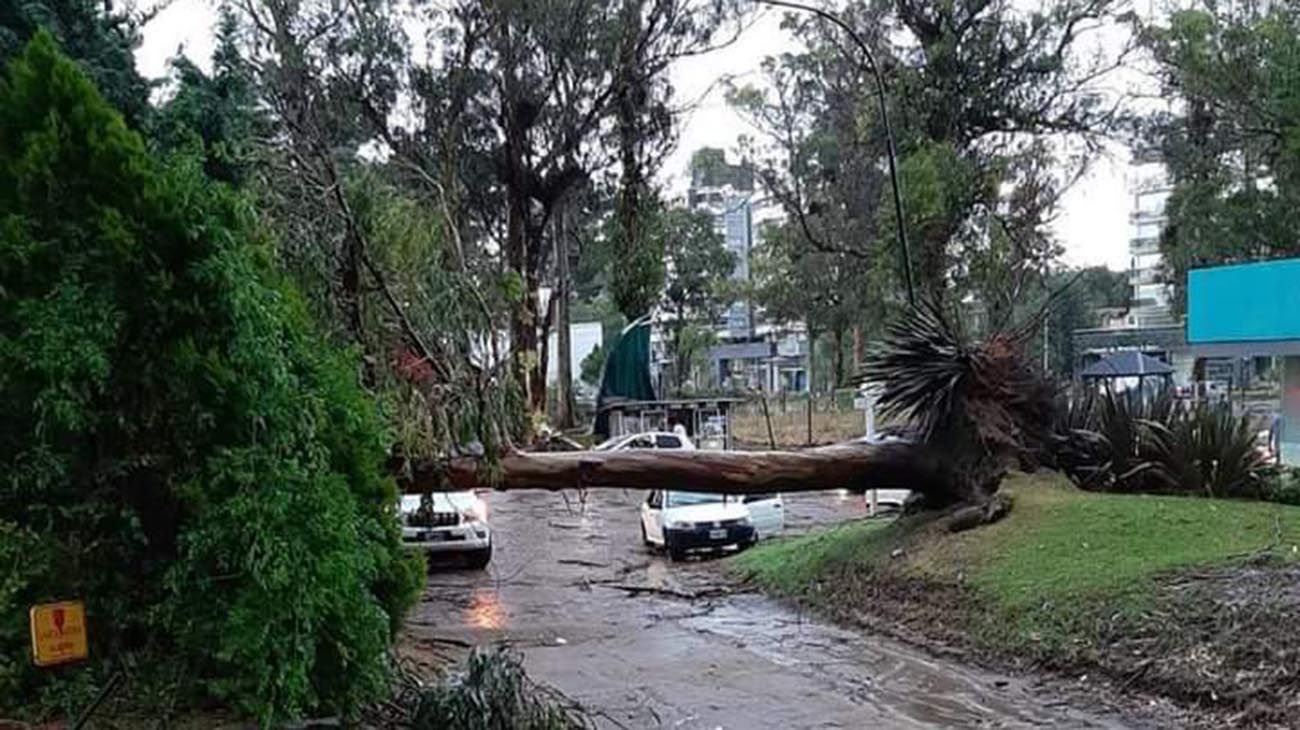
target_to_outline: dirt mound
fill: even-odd
[[[1233,725],[1300,727],[1300,565],[1266,562],[1170,576],[1161,583],[1157,607],[1135,620],[1118,624],[1098,659],[1107,671],[1126,675],[1135,684],[1226,713]]]

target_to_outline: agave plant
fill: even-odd
[[[1267,461],[1257,448],[1256,437],[1247,419],[1234,417],[1227,406],[1203,404],[1190,410],[1178,404],[1166,393],[1150,400],[1108,390],[1097,393],[1077,393],[1059,412],[1053,440],[1055,463],[1081,488],[1101,491],[1195,493],[1213,496],[1252,496],[1262,489],[1262,473]]]
[[[1262,489],[1262,474],[1268,461],[1258,448],[1257,436],[1247,417],[1234,417],[1229,406],[1202,404],[1190,409],[1173,409],[1165,418],[1144,420],[1143,451],[1152,464],[1150,475],[1153,489],[1221,497],[1232,496],[1257,497]]]
[[[1098,426],[1100,409],[1096,392],[1090,389],[1078,389],[1062,393],[1057,400],[1051,439],[1051,465],[1065,474],[1081,488],[1093,490],[1107,489],[1112,480],[1111,466],[1115,462],[1111,457],[1112,444],[1100,432]]]
[[[1151,399],[1143,399],[1130,392],[1115,392],[1108,388],[1102,391],[1084,390],[1071,394],[1069,402],[1058,407],[1058,418],[1053,438],[1055,459],[1059,468],[1079,486],[1089,490],[1130,492],[1151,491],[1152,472],[1158,465],[1150,446],[1152,425],[1169,424],[1180,413],[1166,393]]]
[[[1102,490],[1134,492],[1143,491],[1151,472],[1155,465],[1146,455],[1144,444],[1148,424],[1166,421],[1172,411],[1172,400],[1163,396],[1147,401],[1129,392],[1117,393],[1108,389],[1096,399],[1095,428],[1093,435],[1105,461],[1097,466],[1099,479],[1088,486]]]
[[[952,481],[949,493],[925,495],[936,505],[961,501],[982,502],[996,491],[1011,459],[1032,459],[1046,450],[1053,414],[1054,388],[1025,359],[1023,344],[1036,328],[1033,324],[999,332],[979,342],[968,342],[939,308],[923,304],[889,326],[882,342],[867,355],[865,377],[883,386],[878,402],[884,417],[902,419],[912,424],[921,439],[951,459]]]

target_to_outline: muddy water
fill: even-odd
[[[585,504],[542,491],[488,494],[496,553],[488,572],[438,571],[430,575],[429,587],[408,628],[409,641],[430,643],[511,644],[522,651],[530,674],[602,714],[601,726],[637,728],[738,728],[1122,727],[1118,721],[1071,707],[1067,701],[1021,681],[957,665],[879,636],[865,636],[816,621],[763,596],[726,590],[711,565],[697,561],[675,564],[641,546],[637,513],[641,495],[607,490],[592,492]],[[792,530],[864,516],[861,500],[823,492],[787,498],[787,519]]]

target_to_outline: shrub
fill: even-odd
[[[1261,497],[1266,460],[1258,450],[1255,433],[1246,417],[1235,417],[1227,404],[1202,404],[1189,408],[1164,395],[1151,399],[1139,399],[1124,393],[1106,391],[1099,393],[1077,393],[1059,406],[1053,441],[1055,463],[1081,488],[1103,491],[1201,494],[1207,496]]]
[[[1244,497],[1257,498],[1261,496],[1261,471],[1266,465],[1266,458],[1259,450],[1255,431],[1247,417],[1234,417],[1229,406],[1201,404],[1193,408],[1179,408],[1172,411],[1166,421],[1149,420],[1143,422],[1144,435],[1143,450],[1154,465],[1148,475],[1156,487],[1172,492],[1199,494],[1211,497]]]
[[[1262,491],[1264,499],[1283,504],[1300,506],[1300,470],[1289,466],[1284,466],[1268,469],[1263,478]]]
[[[404,556],[396,523],[394,485],[381,473],[385,439],[373,403],[357,384],[356,357],[333,350],[315,335],[298,294],[275,274],[244,200],[205,177],[198,159],[157,160],[43,32],[14,60],[0,86],[0,411],[0,532],[7,543],[0,553],[0,707],[104,679],[110,659],[125,658],[141,669],[135,684],[178,685],[187,700],[217,699],[270,723],[311,711],[346,712],[382,693],[389,634],[419,589],[419,565]],[[38,674],[27,668],[25,639],[12,623],[12,608],[68,596],[86,600],[93,661],[65,672]],[[47,565],[14,555],[49,557]]]
[[[1116,393],[1108,389],[1100,392],[1088,390],[1074,393],[1059,408],[1055,429],[1056,459],[1063,471],[1082,488],[1101,491],[1141,492],[1149,487],[1149,473],[1155,466],[1144,449],[1145,424],[1167,420],[1173,411],[1173,401],[1167,397],[1145,400],[1133,397],[1128,393]]]

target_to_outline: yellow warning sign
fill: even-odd
[[[33,655],[35,666],[46,667],[86,659],[88,655],[88,646],[84,605],[78,601],[66,601],[56,603],[36,605],[31,608],[29,616]]]

